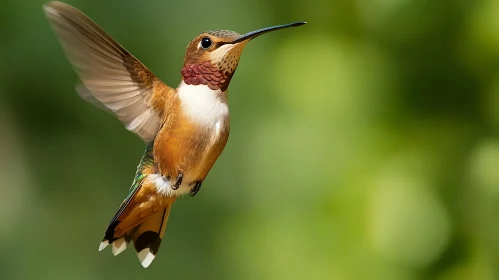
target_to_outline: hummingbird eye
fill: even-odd
[[[212,42],[210,38],[206,37],[204,37],[201,41],[201,43],[200,44],[203,49],[208,49],[212,44]]]

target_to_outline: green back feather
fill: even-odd
[[[147,146],[142,157],[138,166],[137,165],[137,170],[132,184],[129,190],[126,200],[128,200],[135,190],[139,187],[142,182],[142,180],[148,175],[143,173],[144,169],[148,167],[151,167],[154,163],[153,155],[153,151],[154,141],[151,141]]]

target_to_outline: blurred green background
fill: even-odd
[[[96,252],[105,229],[127,192],[145,145],[138,137],[126,131],[117,119],[81,100],[73,90],[77,79],[42,11],[43,0],[22,1],[3,0],[0,17],[0,279],[176,279],[499,279],[499,0],[386,0],[168,1],[71,0],[67,2],[85,12],[170,86],[178,85],[186,45],[200,32],[212,29],[230,29],[242,33],[270,25],[306,20],[308,25],[263,36],[247,45],[230,87],[231,135],[228,145],[195,198],[184,197],[174,205],[160,253],[150,268],[142,269],[132,248],[115,258],[110,251]]]

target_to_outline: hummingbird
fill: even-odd
[[[44,4],[44,11],[81,83],[76,88],[81,97],[114,114],[128,130],[138,135],[146,144],[146,149],[137,168],[135,176],[127,195],[109,224],[99,247],[99,252],[111,244],[114,256],[124,251],[132,241],[142,266],[147,268],[157,255],[165,230],[171,207],[178,197],[187,194],[194,196],[198,193],[205,178],[224,148],[228,140],[230,124],[228,104],[228,87],[238,65],[242,51],[249,41],[268,32],[302,25],[307,22],[297,22],[260,29],[243,35],[227,30],[214,30],[201,33],[188,44],[181,73],[182,79],[176,89],[165,84],[135,57],[118,43],[91,19],[75,8],[65,3],[55,1]]]

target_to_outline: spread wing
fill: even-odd
[[[87,100],[96,100],[115,114],[125,125],[127,129],[137,134],[147,142],[153,141],[160,127],[159,109],[153,107],[151,101],[155,85],[161,84],[161,88],[167,88],[170,93],[170,88],[165,85],[137,59],[122,47],[101,28],[89,18],[78,10],[66,4],[59,2],[51,2],[44,6],[45,13],[54,29],[67,56],[83,83],[78,89],[85,92],[81,95],[87,95]]]

